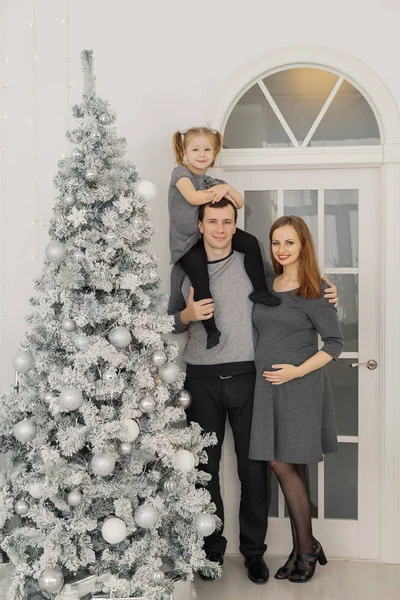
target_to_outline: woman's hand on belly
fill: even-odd
[[[277,370],[271,371],[263,371],[263,377],[268,381],[274,385],[280,385],[290,381],[301,376],[299,367],[289,364],[276,364],[271,367]]]

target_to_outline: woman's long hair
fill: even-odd
[[[210,165],[211,169],[214,165],[217,157],[223,146],[223,140],[222,136],[218,131],[205,127],[192,127],[185,131],[177,131],[173,136],[173,148],[176,160],[178,165],[185,165],[184,157],[185,151],[191,137],[204,136],[208,138],[214,150],[214,160]]]
[[[302,298],[315,299],[320,297],[321,291],[321,275],[318,264],[313,241],[310,231],[304,220],[296,216],[284,216],[277,219],[273,224],[270,230],[269,236],[270,240],[270,248],[273,267],[276,273],[281,274],[283,271],[283,267],[274,257],[272,251],[272,243],[273,233],[278,229],[284,226],[290,225],[295,229],[300,240],[301,248],[299,259],[298,275],[299,287],[295,294]]]

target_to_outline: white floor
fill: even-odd
[[[332,560],[324,567],[318,566],[313,579],[305,584],[296,584],[285,581],[278,581],[273,578],[273,574],[283,562],[281,558],[267,557],[267,561],[271,574],[270,580],[264,585],[253,584],[247,577],[247,573],[241,557],[231,556],[225,558],[224,575],[220,580],[210,581],[202,581],[197,575],[195,580],[196,600],[352,600],[400,600],[400,565],[391,565],[363,562],[356,562],[337,560]]]

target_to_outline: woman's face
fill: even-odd
[[[275,230],[272,237],[271,248],[273,256],[282,266],[293,264],[298,262],[301,251],[301,243],[297,233],[294,227],[290,225],[285,225]]]

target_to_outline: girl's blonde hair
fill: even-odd
[[[178,165],[185,165],[184,156],[187,146],[191,138],[195,136],[204,136],[209,138],[214,150],[214,159],[210,166],[210,167],[214,167],[215,161],[223,146],[223,140],[222,136],[218,131],[205,127],[192,127],[185,131],[177,131],[173,136],[173,148],[176,159]]]
[[[295,294],[302,298],[315,299],[320,297],[321,275],[319,268],[312,237],[309,229],[305,222],[302,218],[295,216],[282,216],[275,221],[272,226],[269,233],[271,255],[273,267],[276,273],[281,274],[283,271],[283,267],[274,257],[272,250],[273,233],[281,227],[290,225],[295,229],[300,240],[301,246],[298,274],[299,288]]]

